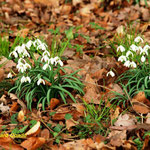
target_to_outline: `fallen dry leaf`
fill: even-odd
[[[85,80],[85,93],[84,98],[86,102],[90,103],[99,104],[100,100],[100,96],[98,88],[95,81],[93,80],[89,74],[87,74]]]
[[[73,103],[72,106],[74,106],[78,112],[82,114],[83,115],[84,115],[85,107],[84,108],[83,104],[77,103]]]
[[[9,137],[0,137],[0,147],[6,150],[11,150],[9,149],[16,150],[24,150],[22,147],[14,143],[14,141]]]
[[[111,131],[108,137],[110,140],[110,144],[113,146],[118,146],[118,147],[122,145],[123,144],[125,139],[126,139],[127,135],[126,134],[126,130],[120,131],[112,130],[114,131]]]
[[[0,69],[0,83],[4,78],[4,72],[5,74],[4,70],[5,69]]]
[[[42,130],[40,134],[41,136],[42,137],[46,139],[49,139],[50,138],[50,134],[49,130],[45,128],[45,129]]]
[[[142,91],[140,92],[139,93],[132,98],[134,99],[130,101],[135,101],[135,100],[144,104],[150,107],[150,101],[146,98],[145,94],[146,93]]]
[[[10,114],[11,114],[17,110],[18,108],[19,107],[17,102],[13,102],[13,103],[10,109]]]
[[[120,114],[122,115],[119,115],[118,120],[113,124],[116,126],[130,126],[135,125],[136,121],[135,117],[132,116],[128,114],[123,114],[125,115]]]
[[[77,125],[77,123],[74,123],[76,122],[72,120],[74,119],[68,119],[70,120],[66,120],[66,127],[68,130],[72,127]]]
[[[73,5],[76,6],[78,4],[82,3],[83,0],[72,0]]]
[[[20,110],[18,114],[17,120],[20,122],[23,122],[24,120],[24,115],[25,117],[23,110]]]
[[[40,147],[46,142],[45,138],[37,137],[31,137],[21,143],[21,146],[28,150],[35,150]]]
[[[60,100],[55,98],[51,98],[50,103],[49,109],[50,107],[50,109],[54,109],[60,102]]]
[[[103,78],[103,74],[107,72],[108,71],[104,68],[102,69],[101,69],[91,74],[91,77],[96,79],[97,81]]]
[[[146,122],[144,123],[150,124],[150,113],[148,113],[146,117]]]
[[[132,101],[132,107],[135,112],[142,114],[146,114],[150,112],[150,107],[149,107],[146,105],[133,99],[132,99],[131,103]]]
[[[0,110],[2,114],[8,114],[10,109],[9,106],[4,106],[2,102],[0,105]]]
[[[26,136],[34,136],[38,134],[40,130],[40,125],[41,125],[40,121],[37,121],[37,122],[30,130],[25,133]]]
[[[113,123],[113,120],[117,118],[119,116],[120,112],[120,107],[118,105],[114,113],[112,111],[110,115],[111,119],[111,123]],[[112,109],[111,108],[111,110],[112,110]]]

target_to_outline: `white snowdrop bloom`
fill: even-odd
[[[29,50],[30,48],[31,47],[33,42],[30,40],[26,43],[26,46]]]
[[[28,50],[24,50],[23,55],[23,56],[28,57],[30,57],[30,54],[26,51]]]
[[[129,50],[126,54],[126,57],[129,57],[131,54],[133,57],[133,53],[130,51]]]
[[[10,53],[9,56],[10,58],[12,55],[16,58],[18,58],[18,55],[16,51],[14,51]]]
[[[37,39],[33,42],[34,47],[35,46],[39,46],[38,45],[42,44],[41,40]]]
[[[15,51],[19,53],[20,55],[23,51],[23,47],[21,46],[16,46],[14,50]]]
[[[145,45],[143,49],[144,51],[148,51],[150,48],[150,46],[149,45]]]
[[[46,55],[44,55],[41,59],[42,63],[44,60],[44,62],[48,62],[49,64],[50,58]]]
[[[144,50],[144,48],[140,50],[140,55],[148,55],[148,49],[146,47]]]
[[[56,56],[55,58],[50,58],[50,61],[52,65],[54,64],[56,60],[55,61]]]
[[[145,56],[142,56],[141,58],[141,62],[145,62],[146,59]]]
[[[143,39],[139,36],[135,38],[134,41],[134,42],[138,42],[137,43],[141,41],[143,43],[144,42]]]
[[[63,63],[57,55],[56,57],[52,58],[50,58],[50,61],[53,66],[53,63],[56,67],[57,63],[61,65],[59,66],[63,66]]]
[[[60,60],[58,60],[58,62],[62,68],[63,65],[63,62]]]
[[[111,75],[109,76],[113,77],[115,76],[115,73],[112,71],[110,71],[105,75],[107,76]]]
[[[42,68],[44,70],[46,70],[48,67],[51,71],[51,66],[50,68],[49,64],[45,64]]]
[[[47,50],[43,52],[42,56],[48,55],[50,58],[50,54]]]
[[[124,63],[124,67],[125,66],[129,68],[130,66],[130,61],[128,60]]]
[[[137,66],[136,63],[132,61],[131,63],[130,61],[130,66],[134,68],[138,67]]]
[[[25,70],[24,64],[21,62],[19,62],[16,67],[20,73],[21,70],[22,74]]]
[[[135,52],[139,50],[139,47],[134,44],[132,44],[129,49],[134,51]]]
[[[31,82],[31,81],[30,77],[27,76],[26,78],[26,82],[32,83]]]
[[[126,58],[126,56],[123,56],[123,55],[119,57],[118,60],[118,61],[122,61],[121,62],[128,60]]]
[[[7,76],[7,78],[12,78],[12,76],[11,71]]]
[[[45,81],[44,80],[40,78],[37,83],[37,85],[40,85],[41,83],[45,85]]]
[[[117,49],[117,53],[119,51],[124,52],[125,50],[125,49],[121,44]]]
[[[31,66],[27,63],[25,63],[24,66],[25,70],[29,68],[31,69]]]
[[[24,75],[21,79],[21,83],[27,82],[26,81],[26,77]]]
[[[38,51],[39,49],[45,51],[46,51],[47,47],[48,46],[44,43],[43,43],[37,46]]]

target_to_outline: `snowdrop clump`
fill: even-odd
[[[22,74],[22,76],[20,80],[21,83],[29,82],[30,84],[32,80],[31,79],[29,76],[24,76],[29,74],[28,73],[29,69],[33,68],[32,64],[29,60],[30,57],[31,59],[30,53],[28,52],[32,46],[37,50],[40,51],[41,49],[41,52],[42,56],[40,60],[41,62],[42,68],[45,72],[47,69],[51,70],[51,66],[54,65],[55,67],[58,63],[61,66],[63,66],[63,63],[58,56],[57,56],[53,58],[50,57],[50,54],[48,50],[48,46],[40,40],[38,39],[34,40],[36,41],[29,41],[25,44],[23,44],[20,46],[15,47],[14,51],[11,52],[9,56],[9,57],[13,57],[19,60],[18,61],[16,68],[18,69],[18,72]],[[44,84],[45,86],[45,81],[40,77],[38,77],[37,85]],[[10,71],[10,73],[7,76],[7,78],[12,78],[13,76]],[[28,62],[26,60],[27,58]]]
[[[48,50],[48,46],[40,40],[38,39],[34,41],[31,41],[31,40],[26,43],[16,47],[13,52],[9,53],[11,57],[15,58],[15,61],[17,61],[17,65],[16,67],[18,71],[17,78],[15,81],[15,83],[14,87],[9,90],[9,92],[14,91],[20,99],[24,98],[27,102],[27,108],[31,110],[33,108],[31,107],[35,105],[35,101],[36,99],[37,109],[39,106],[39,104],[42,104],[42,109],[44,110],[46,105],[49,106],[52,98],[57,98],[62,99],[64,103],[68,103],[66,101],[67,96],[68,96],[75,102],[77,101],[76,100],[69,90],[72,89],[77,92],[83,94],[84,94],[83,88],[84,86],[82,82],[77,78],[77,71],[74,72],[68,75],[63,67],[63,63],[59,57],[57,56],[52,58]],[[39,55],[37,59],[33,53],[38,52]],[[10,72],[7,77],[12,78],[13,76]]]
[[[118,55],[119,55],[118,61],[122,62],[124,65],[125,66],[129,68],[135,68],[139,65],[143,63],[146,63],[146,61],[148,58],[149,54],[150,46],[146,44],[147,45],[143,46],[144,40],[139,36],[135,38],[133,43],[127,48],[124,47],[127,47],[122,45],[118,46],[117,50],[116,50]]]

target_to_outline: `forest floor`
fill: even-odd
[[[128,47],[131,38],[139,36],[143,39],[145,44],[150,44],[150,1],[140,0],[138,4],[133,0],[128,1],[122,0],[24,0],[0,0],[0,80],[0,149],[4,149],[21,150],[25,149],[32,150],[40,149],[65,150],[90,150],[99,149],[106,150],[121,149],[146,150],[150,149],[150,101],[148,91],[150,86],[147,73],[144,78],[140,77],[130,84],[128,81],[134,74],[128,79],[121,82],[118,81],[119,77],[127,71],[132,70],[117,59],[121,54],[117,51],[117,47],[121,45]],[[54,53],[59,51],[62,46],[65,50],[62,55],[61,58],[65,67],[70,67],[75,71],[79,70],[78,75],[80,75],[79,79],[84,85],[84,94],[76,93],[76,90],[67,89],[76,98],[76,103],[68,96],[66,99],[66,105],[60,97],[52,98],[49,106],[46,106],[44,111],[41,107],[32,106],[32,111],[27,108],[27,102],[25,98],[20,99],[14,91],[8,92],[15,84],[18,73],[16,69],[16,61],[10,59],[9,54],[14,50],[15,46],[20,45],[27,41],[32,40],[37,38],[46,42],[50,51],[54,48]],[[7,78],[8,72],[13,72],[15,76],[11,79]],[[135,88],[136,92],[131,92],[136,85],[139,80],[138,87]],[[33,98],[34,104],[37,104],[39,99]],[[67,74],[72,73],[72,70],[66,69]],[[1,46],[4,41],[9,45]],[[52,83],[47,83],[50,87]]]

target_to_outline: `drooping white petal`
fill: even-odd
[[[26,77],[24,75],[21,79],[21,83],[27,82],[26,81]]]
[[[133,53],[130,51],[129,50],[126,54],[126,57],[129,57],[131,54],[133,57]]]
[[[41,83],[45,85],[45,81],[44,80],[40,78],[37,82],[37,85],[40,85]]]
[[[31,47],[33,42],[30,40],[26,43],[26,46],[29,50],[30,48]]]
[[[125,50],[125,49],[121,44],[117,49],[117,53],[119,51],[124,52]]]
[[[143,55],[141,58],[141,62],[145,62],[146,59]]]
[[[134,44],[132,44],[129,49],[134,51],[135,52],[139,50],[139,47]]]
[[[128,60],[124,63],[124,67],[125,66],[129,68],[130,66],[130,61]]]
[[[132,61],[131,63],[130,61],[130,66],[134,68],[138,67],[137,66],[136,63]]]
[[[7,76],[7,78],[12,78],[12,76],[11,71]]]
[[[144,42],[142,38],[139,36],[135,38],[134,41],[135,42],[139,43],[141,40],[142,44]]]
[[[46,70],[48,67],[51,71],[51,66],[50,68],[49,64],[45,64],[42,68],[44,70]]]
[[[112,71],[110,71],[105,75],[107,76],[111,75],[109,76],[113,77],[115,76],[115,73]]]
[[[126,56],[123,56],[123,55],[119,57],[118,60],[118,61],[122,61],[121,62],[128,60],[126,58]]]
[[[31,81],[30,77],[27,76],[26,78],[26,82],[27,80],[30,84],[31,82]]]

